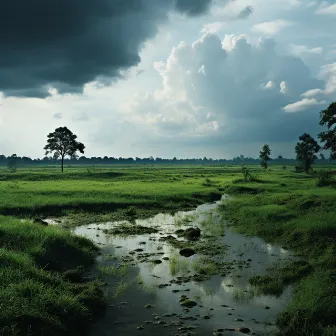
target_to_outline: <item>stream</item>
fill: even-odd
[[[101,253],[98,257],[92,272],[105,282],[108,301],[108,307],[105,317],[92,326],[92,336],[116,335],[120,336],[139,335],[160,336],[189,335],[238,335],[244,332],[255,335],[272,335],[276,330],[275,321],[278,314],[285,309],[291,298],[291,287],[287,288],[280,297],[260,295],[250,286],[248,280],[251,276],[265,274],[268,268],[295,256],[290,252],[278,246],[268,244],[262,239],[255,237],[248,237],[234,232],[225,222],[216,210],[221,201],[211,204],[200,205],[196,210],[187,212],[178,212],[174,215],[160,214],[145,220],[135,220],[135,224],[148,228],[156,228],[157,232],[133,235],[121,235],[111,234],[111,230],[131,223],[123,222],[92,224],[75,228],[73,233],[89,238],[101,247]],[[188,242],[175,231],[183,230],[192,227],[201,229],[201,238],[195,242]],[[196,245],[196,253],[188,258],[180,255],[181,246],[177,247],[172,242],[180,244],[187,243],[188,247]]]

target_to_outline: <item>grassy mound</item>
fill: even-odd
[[[52,227],[47,227],[6,217],[0,217],[0,335],[87,335],[88,324],[104,311],[105,302],[103,294],[96,282],[73,283],[63,276],[63,272],[79,265],[88,266],[93,262],[97,249],[92,243],[83,238],[75,237],[68,233]]]

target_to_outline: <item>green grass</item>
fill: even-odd
[[[194,262],[193,262],[192,266],[195,272],[199,273],[203,275],[214,275],[218,274],[218,266],[213,260],[203,257],[205,258],[200,258]]]
[[[229,176],[218,168],[199,168],[195,167],[187,168],[150,168],[146,169],[142,168],[116,168],[112,171],[108,169],[96,169],[95,173],[89,174],[86,169],[80,168],[69,169],[63,174],[56,169],[23,169],[11,174],[5,170],[0,170],[0,214],[20,216],[33,216],[37,215],[52,216],[66,215],[72,212],[79,212],[99,214],[118,211],[134,206],[141,216],[142,211],[172,211],[176,209],[190,209],[201,203],[218,199],[220,193],[218,189],[223,181]],[[204,186],[200,175],[214,176],[218,173],[218,185]]]
[[[296,260],[298,261],[286,262],[283,264],[278,265],[268,271],[268,274],[263,276],[257,275],[250,278],[249,281],[251,285],[257,287],[258,291],[264,294],[269,294],[279,296],[283,293],[284,288],[288,285],[293,283],[305,277],[311,273],[313,269],[311,265],[307,262],[302,260]]]
[[[169,263],[170,276],[174,276],[178,274],[183,275],[183,276],[188,274],[189,268],[189,263],[188,261],[183,259],[178,255],[174,255],[170,258]]]
[[[147,227],[135,224],[121,223],[123,224],[120,224],[114,228],[108,230],[104,230],[104,234],[120,235],[122,236],[137,235],[149,234],[158,232],[158,230],[152,227]]]
[[[293,300],[288,308],[280,316],[278,322],[284,335],[335,335],[335,325],[332,316],[336,316],[335,290],[336,258],[335,244],[336,230],[336,188],[335,179],[321,182],[315,175],[295,173],[293,167],[272,166],[266,173],[255,165],[248,168],[253,178],[248,182],[244,181],[240,166],[170,166],[123,167],[69,168],[62,174],[58,168],[42,168],[18,169],[15,173],[0,169],[0,215],[15,216],[22,218],[57,216],[66,216],[66,226],[70,227],[88,223],[148,217],[157,213],[191,209],[201,203],[218,200],[221,194],[228,193],[233,197],[220,208],[222,212],[237,230],[247,234],[261,236],[267,240],[295,250],[307,261],[309,272],[295,270],[290,266],[281,269],[282,273],[271,272],[264,277],[255,278],[254,286],[283,289],[289,283],[297,283]],[[96,284],[81,284],[70,282],[61,274],[80,265],[89,266],[97,250],[85,239],[73,237],[65,231],[29,223],[23,223],[11,217],[0,217],[0,287],[0,334],[17,335],[45,335],[74,335],[86,332],[88,323],[103,306],[102,295]],[[209,251],[210,256],[225,251],[225,247],[218,246],[213,242],[182,242],[172,239],[171,244],[177,247],[191,247],[199,251]],[[195,271],[210,274],[217,272],[220,264],[200,262],[193,264]],[[206,221],[202,224],[204,231],[217,235],[222,233],[222,227],[212,233],[211,221]],[[122,282],[115,292],[120,293],[127,288]],[[188,219],[176,219],[177,226]],[[73,330],[74,323],[78,329]]]
[[[16,219],[0,216],[0,335],[80,335],[87,334],[89,322],[103,312],[105,304],[103,293],[100,289],[100,284],[95,282],[81,283],[72,283],[64,275],[66,270],[79,265],[90,266],[98,249],[91,242],[81,238],[72,236],[67,232],[53,227],[45,227],[27,222],[22,222]]]
[[[117,298],[126,292],[126,291],[130,286],[130,284],[124,280],[121,280],[116,286],[114,290],[113,298]]]
[[[114,266],[116,265],[111,265],[109,266],[103,266],[99,267],[99,272],[103,275],[123,277],[126,275],[129,269],[129,265],[122,265],[119,267]]]
[[[259,174],[257,181],[245,182],[238,180],[226,186],[225,190],[232,196],[231,200],[224,203],[220,210],[238,231],[246,234],[259,236],[264,238],[269,242],[277,243],[286,248],[294,249],[307,263],[299,267],[294,264],[270,272],[265,276],[256,276],[249,280],[265,293],[280,294],[284,287],[293,282],[298,282],[292,303],[280,316],[278,322],[282,330],[282,335],[335,335],[335,323],[329,316],[336,316],[336,288],[335,284],[336,264],[336,190],[334,180],[319,188],[317,178],[313,175],[299,174],[287,170],[283,171],[272,168],[272,171]]]

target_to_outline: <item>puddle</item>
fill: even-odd
[[[84,236],[99,244],[102,250],[94,269],[105,282],[109,300],[109,307],[105,317],[93,326],[92,335],[97,336],[116,334],[122,336],[138,334],[143,335],[202,335],[211,334],[218,329],[228,329],[249,328],[254,335],[274,334],[276,328],[274,324],[276,317],[287,305],[291,297],[291,288],[287,288],[280,297],[268,296],[256,296],[248,282],[250,276],[266,273],[266,269],[281,261],[294,257],[291,252],[276,246],[265,243],[262,239],[240,235],[224,225],[220,216],[216,211],[217,203],[205,204],[190,212],[179,212],[172,216],[168,214],[160,214],[147,220],[136,220],[136,224],[148,227],[159,227],[158,233],[122,237],[103,233],[125,222],[94,224],[79,227],[73,230],[75,234]],[[175,230],[184,229],[191,226],[200,228],[202,233],[201,240],[197,244],[202,244],[204,253],[198,253],[189,258],[179,256],[179,249],[174,248],[168,241],[162,241],[163,237],[170,235],[176,237]],[[198,304],[194,307],[189,309],[181,306],[179,301],[182,295]],[[226,330],[213,335],[237,335],[241,332]],[[217,275],[196,277],[204,270],[208,270]],[[218,268],[216,273],[212,263]]]
[[[65,220],[66,219],[52,218],[47,218],[42,220],[47,223],[49,225],[60,225],[64,224]]]

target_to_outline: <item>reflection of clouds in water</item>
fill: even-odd
[[[153,253],[163,252],[164,255],[149,256],[148,260],[161,259],[166,255],[171,259],[158,265],[146,261],[142,263],[136,258],[140,254],[134,254],[136,266],[130,270],[131,277],[129,282],[137,281],[137,275],[142,279],[145,285],[142,291],[153,294],[153,305],[165,312],[177,311],[180,307],[179,298],[185,289],[191,289],[185,294],[204,306],[201,310],[201,314],[212,315],[211,321],[203,322],[211,324],[211,329],[222,327],[222,324],[231,325],[234,318],[241,317],[246,321],[255,318],[259,321],[274,320],[275,317],[287,303],[290,298],[283,297],[279,299],[270,296],[263,296],[252,298],[251,302],[237,302],[234,295],[245,295],[245,291],[251,291],[251,287],[248,282],[248,278],[255,273],[263,272],[266,267],[271,266],[278,258],[269,257],[269,254],[289,253],[286,250],[267,244],[261,239],[242,236],[227,228],[224,237],[220,238],[223,244],[230,245],[229,252],[222,256],[220,262],[234,261],[234,269],[225,278],[217,276],[203,282],[190,282],[180,285],[173,285],[166,288],[158,288],[158,285],[167,284],[171,279],[183,274],[178,272],[173,278],[170,273],[170,261],[174,255],[190,264],[199,258],[199,254],[187,259],[180,257],[178,251],[168,243],[159,241],[162,233],[166,235],[177,230],[176,221],[182,222],[182,229],[184,224],[201,227],[203,234],[206,228],[219,227],[222,223],[221,216],[216,213],[210,214],[208,205],[200,207],[197,211],[179,212],[173,216],[169,214],[160,214],[149,219],[141,220],[136,220],[136,224],[144,226],[159,226],[162,231],[158,234],[121,237],[103,234],[102,229],[110,229],[115,227],[116,223],[101,224],[77,228],[74,233],[83,235],[97,242],[108,244],[103,250],[113,253],[121,258],[127,256],[129,252],[139,248],[144,249],[143,253]],[[251,267],[239,269],[239,260],[246,260],[252,258]],[[139,318],[139,312],[131,308],[130,313],[137,322],[144,323]],[[263,333],[262,324],[253,327],[256,332]],[[136,286],[131,289],[133,295],[137,295]],[[208,221],[204,228],[200,226],[203,220]],[[182,290],[182,292],[173,294],[172,289]],[[271,307],[270,311],[263,309],[266,305]],[[148,302],[143,302],[141,307],[151,301],[147,299]],[[240,278],[234,276],[229,278],[233,275],[241,274]],[[113,249],[117,246],[123,246],[119,249]],[[237,254],[244,251],[242,257]],[[98,263],[102,264],[102,260],[98,258]],[[87,227],[94,228],[87,231]],[[225,303],[229,307],[222,307]],[[145,241],[147,244],[138,244]],[[214,308],[213,313],[209,308]],[[150,238],[156,238],[155,242]],[[191,271],[190,275],[196,273]]]
[[[147,226],[160,226],[166,230],[165,226],[169,226],[182,224],[196,225],[205,220],[209,220],[211,219],[215,222],[219,221],[220,216],[216,213],[210,212],[217,208],[219,202],[211,204],[205,204],[201,205],[194,210],[190,211],[178,211],[173,215],[165,213],[161,213],[151,218],[147,219],[138,219],[134,222],[138,225]],[[127,221],[123,221],[123,223],[128,223]],[[118,224],[122,222],[117,222],[114,224]]]
[[[266,244],[266,248],[269,253],[269,254],[282,255],[288,255],[289,253],[289,251],[278,246],[275,246],[270,244]]]
[[[232,293],[235,291],[235,287],[233,285],[233,280],[230,278],[222,280],[221,285],[221,286],[225,292]]]
[[[194,285],[195,287],[199,288],[201,292],[207,296],[213,296],[220,292],[222,280],[220,277],[216,276],[202,283],[200,282],[195,282]]]
[[[266,244],[266,248],[269,253],[274,253],[275,251],[273,250],[275,250],[273,246],[269,244]]]
[[[283,254],[288,255],[289,253],[289,251],[285,249],[281,248],[280,247],[280,252]]]

